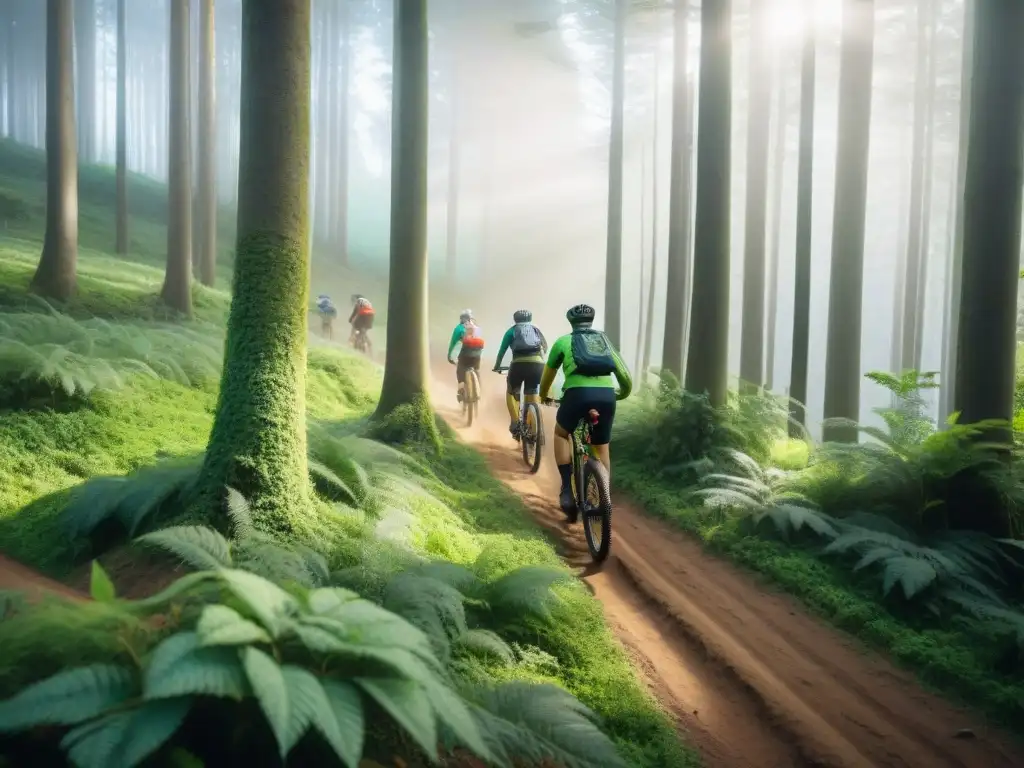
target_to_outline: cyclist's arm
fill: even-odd
[[[494,367],[496,369],[500,367],[503,358],[514,337],[514,328],[509,328],[504,335],[498,349]]]
[[[353,322],[355,318],[358,313],[358,305],[354,307],[353,308],[353,309],[348,320],[349,324],[353,323]]]
[[[543,401],[548,398],[550,389],[555,379],[559,368],[563,365],[564,359],[564,352],[560,349],[560,345],[556,342],[555,346],[550,351],[547,362],[543,371],[540,384],[540,397]]]
[[[537,332],[541,340],[542,348],[542,353],[546,354],[549,350],[549,346],[547,341],[544,335],[540,329],[535,325],[534,328]]]
[[[460,323],[453,331],[450,341],[447,353],[447,357],[450,358],[455,347],[463,338],[465,331],[464,326]]]
[[[616,400],[625,400],[630,394],[633,386],[632,377],[626,365],[617,351],[613,350],[613,357],[615,364],[615,369],[614,374],[619,386],[616,395]]]

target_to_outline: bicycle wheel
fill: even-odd
[[[609,553],[611,540],[611,524],[612,508],[610,496],[610,483],[608,474],[604,466],[595,458],[589,456],[582,468],[584,494],[582,509],[585,538],[592,558],[596,562],[604,561]]]
[[[539,406],[533,402],[526,402],[521,425],[521,442],[523,459],[532,474],[537,472],[540,465],[544,440],[543,424]]]
[[[467,426],[472,426],[476,414],[479,391],[479,383],[475,370],[469,369],[466,373],[465,381],[464,404],[464,411],[467,417]]]

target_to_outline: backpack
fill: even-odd
[[[531,322],[515,323],[511,345],[513,356],[518,355],[535,354],[540,352],[542,348],[542,343],[540,335],[535,326]]]
[[[585,376],[594,377],[603,376],[613,373],[617,368],[614,349],[605,334],[601,331],[590,329],[577,329],[572,331],[571,338],[571,351],[575,367],[575,373]]]
[[[479,350],[484,348],[484,340],[479,326],[473,323],[469,323],[465,325],[465,333],[461,341],[463,347],[470,350]]]

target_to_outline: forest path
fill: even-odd
[[[49,578],[15,561],[0,554],[0,591],[7,590],[24,592],[32,598],[39,598],[47,593],[77,600],[87,599],[87,596],[66,585]]]
[[[639,673],[710,768],[794,768],[798,766],[827,766],[831,768],[999,768],[1024,765],[1024,753],[1012,740],[935,695],[925,692],[912,676],[815,619],[791,599],[768,590],[750,576],[704,552],[698,543],[638,511],[620,496],[615,499],[611,556],[600,569],[591,564],[580,525],[568,526],[555,500],[558,481],[550,446],[555,410],[542,409],[548,440],[539,474],[530,476],[510,435],[503,400],[504,379],[487,372],[482,374],[484,395],[476,423],[469,429],[455,400],[453,369],[438,369],[434,373],[445,377],[434,385],[434,406],[463,439],[483,455],[494,474],[521,497],[539,523],[556,536],[562,556],[602,603],[608,623],[632,656]]]

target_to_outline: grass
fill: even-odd
[[[195,456],[204,450],[216,405],[216,377],[198,377],[181,382],[168,375],[126,375],[119,386],[96,390],[77,400],[30,408],[0,406],[0,551],[55,576],[66,577],[78,564],[80,542],[69,541],[59,518],[75,489],[93,477],[124,475],[171,458]],[[674,728],[636,679],[625,654],[604,623],[600,606],[582,585],[570,579],[559,590],[552,620],[512,624],[503,636],[537,652],[537,663],[487,667],[488,676],[558,682],[592,708],[631,766],[642,768],[697,765],[697,756],[680,743]],[[443,428],[442,450],[415,454],[440,505],[399,486],[401,507],[412,511],[409,542],[416,553],[473,567],[481,577],[494,578],[526,564],[563,568],[550,542],[539,532],[520,500],[489,473],[483,459]],[[80,292],[58,321],[31,323],[44,337],[77,317],[80,330],[101,316],[115,328],[147,341],[168,330],[170,319],[154,298],[162,281],[160,192],[141,179],[138,187],[153,197],[133,212],[133,230],[144,243],[125,261],[98,251],[113,225],[102,197],[83,202],[83,248],[79,264]],[[38,174],[38,153],[26,152],[0,167],[0,218],[8,222],[0,243],[0,319],[48,313],[25,293],[40,249],[39,209],[29,204],[39,178],[13,184],[22,175]],[[307,415],[314,428],[341,436],[359,432],[375,402],[382,371],[364,358],[315,342],[308,356]],[[322,497],[313,530],[324,535],[320,543],[334,568],[364,564],[391,551],[373,543],[388,532],[353,518],[342,522]],[[222,290],[197,289],[197,320],[190,326],[220,334],[230,298]],[[189,350],[163,350],[184,366]],[[96,184],[105,184],[107,171],[97,171]],[[11,154],[10,145],[0,146],[0,160]]]
[[[672,466],[656,466],[656,459],[640,450],[654,422],[650,403],[635,402],[623,410],[623,448],[616,453],[616,484],[652,514],[695,536],[711,551],[737,563],[803,601],[818,616],[885,653],[916,674],[927,686],[980,710],[992,720],[1020,734],[1024,676],[1018,639],[1004,627],[989,626],[962,611],[949,610],[946,604],[934,615],[927,610],[931,597],[940,602],[943,593],[931,586],[916,601],[895,592],[884,596],[879,577],[869,568],[853,569],[854,561],[823,556],[823,540],[809,533],[780,534],[769,521],[754,525],[751,516],[725,506],[707,506],[693,492],[702,485],[694,468],[699,455],[686,456],[684,448],[666,437],[650,448],[671,459]],[[764,466],[793,471],[807,466],[807,444],[801,441],[762,439],[747,450]],[[848,515],[871,506],[858,506],[857,493],[865,500],[877,497],[877,489],[858,487],[848,468],[845,474],[822,477],[821,494],[851,507]],[[774,499],[761,508],[787,503],[786,492],[801,491],[822,511],[838,515],[834,500],[822,501],[808,485],[816,476],[812,473],[800,485],[798,471],[768,495]],[[717,437],[711,429],[698,430],[690,409],[690,430],[710,436],[696,453],[713,456],[715,439],[742,448],[744,437],[735,421],[722,425]],[[912,515],[914,510],[901,508],[884,513],[891,519]],[[744,480],[725,486],[744,491],[749,484]],[[674,418],[683,419],[686,409],[673,410]],[[936,513],[942,509],[930,503],[922,508]],[[714,472],[731,472],[718,466],[709,468]],[[1011,589],[1009,605],[1017,602]]]

